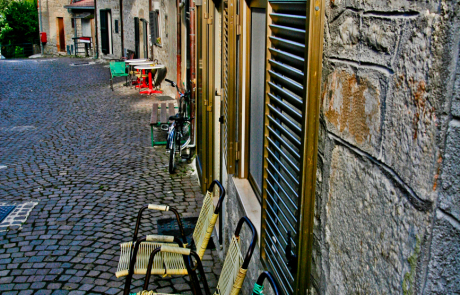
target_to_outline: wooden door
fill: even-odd
[[[62,16],[57,18],[58,28],[58,50],[60,52],[65,52],[65,39],[64,24]]]

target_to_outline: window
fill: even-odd
[[[249,147],[248,176],[250,182],[256,194],[260,199],[263,177],[262,163],[263,165],[263,144],[264,100],[264,87],[265,81],[264,77],[265,71],[265,26],[266,12],[264,8],[251,8],[251,36],[250,41],[251,45],[250,62],[250,82],[249,86],[250,90],[249,103],[249,139],[248,143]]]
[[[150,24],[150,31],[152,43],[155,45],[160,46],[162,45],[161,31],[161,27],[160,16],[159,11],[155,10],[149,12]]]

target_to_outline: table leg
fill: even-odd
[[[149,81],[149,89],[139,92],[142,94],[148,94],[148,95],[156,93],[162,93],[162,91],[154,90],[153,88],[152,75],[152,71],[150,70],[148,75]]]

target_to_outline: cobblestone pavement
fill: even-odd
[[[107,63],[73,66],[69,64],[86,62],[82,59],[57,58],[37,60],[7,60],[0,63],[0,204],[15,204],[38,203],[32,209],[27,219],[0,230],[0,294],[120,294],[126,279],[113,276],[117,267],[120,243],[131,239],[136,212],[141,206],[148,203],[170,204],[186,215],[197,215],[202,198],[192,167],[184,163],[179,166],[179,173],[170,176],[167,170],[167,155],[163,147],[151,148],[149,125],[151,104],[156,97],[139,95],[136,90],[123,87],[120,77],[113,93],[108,85],[109,73]],[[155,278],[155,283],[151,282],[151,288],[161,292],[177,292],[190,293],[186,277]],[[221,265],[214,251],[207,250],[204,260],[208,281],[214,288]],[[166,215],[161,212],[154,212],[145,219],[142,233],[157,233],[156,220]],[[131,291],[138,291],[143,283],[143,277],[135,277]]]

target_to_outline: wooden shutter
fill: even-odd
[[[156,11],[150,11],[149,14],[150,25],[150,29],[151,39],[153,44],[157,44],[157,39],[159,36],[159,31],[158,12]]]
[[[140,18],[136,17],[134,19],[134,24],[135,42],[135,58],[139,58],[140,54],[139,45],[140,41],[139,34],[139,19]]]
[[[236,7],[237,5],[236,0],[228,0],[223,2],[223,24],[222,47],[222,77],[223,91],[222,95],[223,127],[223,155],[227,165],[227,174],[235,174],[236,138],[236,123],[235,119],[236,115],[236,96],[237,92],[236,85],[236,62],[237,50],[236,43],[237,33],[236,29],[237,21]]]
[[[262,242],[262,256],[276,276],[279,283],[285,294],[293,294],[295,290],[295,281],[297,269],[297,261],[296,257],[299,244],[299,210],[301,202],[301,181],[302,175],[301,166],[303,160],[302,147],[304,96],[304,81],[306,21],[306,1],[269,1],[267,23],[268,27],[266,75],[265,134],[264,143],[264,184]]]
[[[109,53],[109,42],[108,27],[107,10],[100,10],[100,16],[101,36],[101,49],[102,53],[107,54]]]

